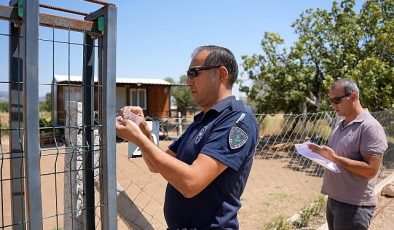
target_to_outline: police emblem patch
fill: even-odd
[[[202,138],[205,133],[207,129],[207,126],[204,126],[199,132],[195,140],[195,144],[198,144]]]
[[[248,139],[248,136],[246,132],[241,128],[237,126],[233,126],[231,129],[228,140],[231,149],[236,149],[241,147],[245,144]]]

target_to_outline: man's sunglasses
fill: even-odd
[[[205,70],[213,69],[214,68],[218,68],[222,66],[220,65],[217,65],[213,66],[206,66],[196,67],[192,67],[188,70],[187,71],[187,76],[191,79],[198,77],[198,71]]]
[[[352,94],[350,93],[348,93],[342,96],[331,98],[329,96],[329,100],[331,104],[340,104],[342,98],[346,97]]]

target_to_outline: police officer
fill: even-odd
[[[168,181],[165,196],[164,213],[169,229],[239,229],[237,213],[241,206],[240,197],[243,192],[252,166],[254,150],[257,142],[258,126],[252,111],[242,101],[236,100],[232,93],[232,87],[238,75],[238,68],[234,55],[226,48],[215,46],[200,46],[193,52],[191,63],[187,72],[188,77],[187,84],[191,90],[193,101],[200,106],[202,111],[194,117],[194,121],[180,138],[174,141],[165,152],[149,140],[151,135],[144,119],[138,125],[120,117],[116,118],[121,125],[116,125],[117,135],[136,144],[142,151],[143,158],[151,171],[159,173]],[[123,113],[132,112],[143,117],[142,109],[135,107],[123,107]]]

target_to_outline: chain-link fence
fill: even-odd
[[[325,202],[319,191],[322,183],[323,167],[300,155],[296,151],[293,145],[309,140],[321,144],[325,144],[330,136],[333,128],[339,120],[334,112],[323,112],[321,113],[295,114],[260,114],[255,115],[260,125],[260,140],[256,148],[254,164],[244,193],[242,197],[242,207],[239,213],[239,218],[241,229],[264,229],[273,228],[287,224],[294,228],[308,226],[312,229],[323,223],[325,219],[323,214]],[[118,166],[117,164],[118,181],[123,189],[122,191],[128,198],[130,202],[123,207],[129,209],[129,225],[135,229],[167,229],[162,212],[166,182],[160,175],[150,173],[141,158],[127,159],[127,142],[117,144]],[[371,113],[383,126],[387,135],[389,147],[384,156],[379,179],[380,180],[393,173],[394,167],[394,118],[392,110]],[[160,145],[164,149],[190,125],[192,118],[170,118],[161,120],[160,132],[161,140]],[[294,221],[295,227],[287,222],[288,218]]]
[[[248,183],[248,188],[245,192],[245,196],[250,196],[257,210],[261,210],[261,215],[256,224],[248,225],[254,221],[249,212],[245,214],[244,218],[249,219],[247,226],[253,227],[256,226],[263,227],[272,220],[277,222],[280,217],[285,219],[290,218],[293,214],[303,211],[296,221],[299,227],[304,227],[313,214],[318,215],[320,210],[324,209],[324,205],[319,194],[324,168],[316,163],[302,156],[296,152],[294,145],[309,140],[319,144],[326,144],[336,123],[339,121],[339,117],[333,112],[322,112],[324,113],[296,114],[285,115],[281,114],[271,115],[265,114],[256,116],[260,124],[260,133],[261,139],[256,148],[255,159],[255,163],[252,174]],[[380,174],[380,180],[393,173],[394,165],[394,153],[393,149],[394,139],[394,119],[392,111],[372,112],[372,115],[381,123],[385,130],[388,139],[389,147],[384,156]],[[266,184],[262,188],[258,188],[260,184]],[[323,221],[325,217],[320,217]]]

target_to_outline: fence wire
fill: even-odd
[[[321,198],[319,193],[322,181],[322,176],[324,171],[323,167],[312,161],[298,154],[295,149],[294,144],[300,143],[309,140],[319,144],[326,144],[334,127],[340,119],[334,112],[325,112],[321,113],[284,115],[283,114],[269,115],[265,114],[256,116],[260,124],[260,135],[261,139],[256,148],[254,172],[256,176],[250,178],[248,185],[255,184],[257,185],[268,182],[273,186],[268,186],[270,191],[263,192],[258,196],[254,196],[254,203],[259,203],[257,197],[265,197],[262,202],[266,202],[266,206],[260,203],[260,208],[264,216],[256,225],[262,227],[267,227],[267,223],[271,221],[277,221],[281,217],[285,219],[290,217],[294,214],[300,212],[301,214],[296,221],[296,227],[305,227],[313,215],[322,215],[324,208],[324,203]],[[389,147],[384,155],[380,173],[380,180],[393,173],[394,164],[393,139],[394,133],[393,131],[394,119],[392,111],[382,111],[370,113],[383,125],[387,136]],[[251,185],[246,191],[246,196],[252,193],[256,193]],[[277,163],[277,167],[269,175],[269,168]],[[266,207],[284,207],[273,213],[271,208]],[[324,216],[320,216],[320,223],[325,220]],[[263,167],[255,167],[261,163]],[[250,218],[249,214],[244,217]],[[274,199],[266,199],[270,197]]]
[[[254,164],[244,193],[242,197],[242,207],[239,213],[239,218],[241,229],[273,229],[281,224],[288,224],[292,229],[303,228],[315,229],[324,223],[325,198],[320,194],[320,188],[322,183],[323,167],[297,153],[293,145],[309,140],[319,144],[326,144],[331,134],[332,130],[340,119],[334,112],[324,112],[320,113],[296,114],[257,114],[256,118],[260,126],[259,136],[260,140],[256,147]],[[141,158],[127,158],[128,142],[118,143],[117,149],[118,163],[117,161],[118,182],[122,187],[124,193],[133,205],[129,205],[132,224],[122,226],[134,229],[167,229],[162,211],[166,181],[158,175],[149,172]],[[394,138],[394,119],[392,111],[381,111],[371,113],[384,127],[389,143],[389,147],[384,155],[379,180],[383,180],[387,176],[392,174],[394,169],[394,153],[393,148]],[[192,123],[192,118],[169,118],[160,120],[160,127],[161,147],[165,148],[184,131]],[[290,220],[294,223],[290,224]]]
[[[39,28],[38,48],[40,52],[38,65],[39,75],[38,83],[40,102],[36,105],[23,105],[23,100],[26,96],[23,91],[23,61],[24,49],[22,45],[24,37],[19,31],[16,36],[13,30],[23,31],[21,28],[10,22],[0,20],[0,49],[4,51],[0,57],[0,115],[0,229],[26,229],[29,225],[27,203],[36,204],[42,211],[42,229],[81,229],[85,227],[90,228],[101,229],[103,218],[103,209],[106,205],[103,201],[103,164],[102,153],[106,148],[97,132],[103,127],[103,98],[101,94],[104,90],[101,82],[91,85],[73,84],[71,80],[72,75],[81,75],[85,71],[84,60],[86,49],[92,49],[94,54],[92,71],[96,79],[99,74],[99,67],[105,51],[96,39],[92,44],[86,42],[84,34],[70,30],[44,27]],[[40,163],[39,172],[42,202],[28,200],[25,187],[27,180],[25,169],[27,153],[24,148],[24,139],[23,116],[25,106],[35,106],[40,107],[39,119]],[[94,103],[86,103],[96,111],[96,118],[92,124],[86,125],[80,110],[74,111],[73,106],[79,106],[72,101],[84,101],[83,89],[89,87],[93,90]],[[56,72],[68,76],[68,83],[58,84],[55,78]],[[90,142],[87,138],[94,131],[94,143]],[[0,5],[2,11],[7,11],[9,7]],[[27,117],[27,122],[38,122],[32,120]],[[58,21],[67,19],[63,17]],[[91,161],[92,165],[85,163]],[[89,186],[87,180],[92,182]],[[12,46],[17,43],[17,47]]]

